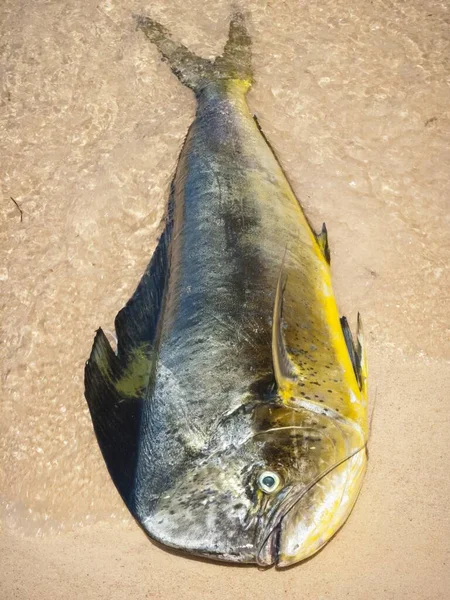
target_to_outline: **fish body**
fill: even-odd
[[[242,15],[234,15],[224,54],[213,63],[193,56],[188,49],[172,41],[166,29],[150,19],[140,18],[139,26],[158,47],[180,80],[195,91],[198,109],[183,146],[171,188],[166,226],[149,266],[131,300],[116,318],[118,348],[115,354],[100,329],[86,368],[86,395],[100,447],[113,480],[132,514],[152,538],[169,546],[213,559],[286,566],[315,554],[345,521],[358,495],[366,464],[367,422],[366,364],[359,321],[357,344],[353,342],[346,320],[340,319],[332,291],[326,227],[317,236],[311,228],[271,148],[246,103],[246,94],[251,85],[250,42]]]

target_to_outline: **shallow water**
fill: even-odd
[[[1,598],[226,598],[264,598],[276,591],[277,597],[446,599],[449,582],[448,478],[450,353],[448,329],[449,199],[448,169],[450,150],[448,4],[436,1],[329,0],[308,2],[249,1],[256,83],[248,99],[305,209],[317,229],[325,219],[329,233],[335,291],[343,314],[354,323],[358,309],[363,315],[368,346],[372,402],[376,399],[368,474],[360,499],[347,525],[315,559],[284,572],[220,566],[175,556],[151,544],[129,516],[110,481],[95,440],[83,393],[83,369],[97,326],[112,329],[113,317],[130,296],[154,249],[177,156],[195,107],[191,93],[180,85],[143,35],[135,30],[130,14],[141,12],[160,20],[197,53],[210,58],[221,52],[226,35],[230,6],[220,1],[125,2],[118,0],[94,2],[5,0],[2,5],[1,187],[0,275],[2,312],[0,454],[1,543]]]

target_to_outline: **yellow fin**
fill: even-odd
[[[283,263],[278,280],[275,297],[273,313],[272,336],[272,356],[275,379],[277,384],[280,389],[285,389],[289,383],[294,383],[296,379],[296,374],[295,367],[288,355],[282,330],[282,321],[283,299],[284,291],[286,286],[287,278],[283,273],[284,258]]]

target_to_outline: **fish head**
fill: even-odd
[[[223,448],[196,460],[191,460],[188,465],[182,467],[158,499],[153,509],[146,512],[151,516],[145,517],[145,511],[136,515],[151,537],[164,544],[173,548],[211,559],[242,563],[257,562],[257,546],[256,542],[260,517],[260,498],[258,480],[264,465],[255,454],[255,443],[241,444],[227,443]]]
[[[166,492],[160,495],[150,518],[139,519],[152,537],[169,546],[208,558],[236,562],[255,562],[262,566],[276,565],[282,567],[304,560],[319,550],[334,534],[344,522],[351,510],[359,491],[366,461],[364,444],[358,445],[359,441],[342,427],[316,415],[285,412],[281,421],[277,411],[272,411],[271,423],[253,422],[253,430],[241,436],[236,428],[225,437],[222,447],[191,462],[183,469]]]
[[[257,546],[257,562],[262,565],[275,564],[279,567],[286,567],[309,558],[323,547],[344,523],[350,513],[359,494],[367,461],[366,448],[363,434],[357,426],[342,419],[335,419],[323,414],[302,410],[293,411],[283,408],[271,410],[261,429],[254,438],[263,444],[264,471],[260,473],[258,482],[263,497],[261,511],[264,517],[259,528]]]

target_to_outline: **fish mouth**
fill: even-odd
[[[275,565],[279,568],[287,567],[311,557],[323,547],[346,521],[355,503],[360,491],[367,461],[366,449],[362,447],[345,460],[327,470],[308,485],[293,485],[282,490],[276,503],[268,515],[266,523],[257,537],[257,550],[256,563],[261,566],[270,566]]]
[[[307,491],[303,486],[291,486],[283,489],[280,493],[276,504],[269,513],[268,519],[266,524],[257,537],[257,552],[256,561],[259,566],[271,566],[279,563],[281,549],[280,547],[283,519]]]

